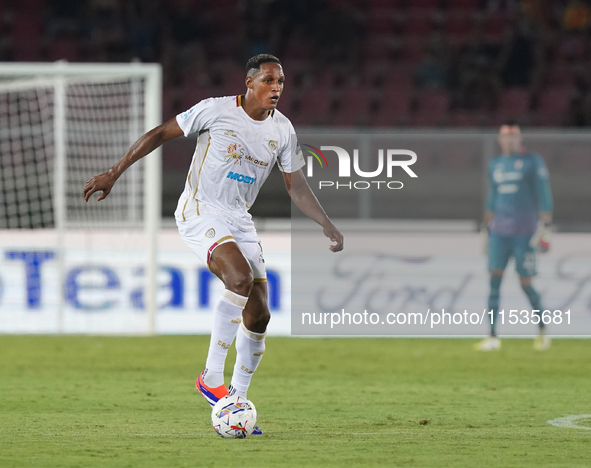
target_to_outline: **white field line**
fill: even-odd
[[[583,415],[572,415],[547,421],[550,424],[556,427],[572,428],[577,429],[587,430],[591,430],[591,426],[584,426],[577,424],[577,421],[582,420],[586,420],[591,422],[591,414],[585,414]]]

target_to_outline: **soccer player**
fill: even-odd
[[[539,155],[528,152],[522,147],[522,137],[520,127],[512,121],[501,126],[497,138],[502,154],[489,161],[488,168],[489,189],[484,220],[489,231],[488,246],[488,266],[490,273],[490,292],[488,300],[488,310],[492,311],[491,326],[491,335],[476,345],[478,350],[487,351],[499,349],[502,344],[496,334],[496,329],[499,306],[500,288],[504,272],[510,257],[514,257],[521,285],[539,319],[539,333],[534,342],[534,349],[545,350],[551,345],[541,316],[542,310],[540,294],[532,286],[532,277],[536,275],[536,254],[542,233],[546,233],[552,218],[552,199],[548,171],[543,160]]]
[[[215,307],[212,333],[205,368],[197,379],[196,387],[211,405],[230,393],[246,397],[248,388],[265,350],[265,337],[270,315],[267,303],[267,280],[262,248],[249,211],[276,161],[283,174],[284,183],[293,202],[306,215],[322,226],[324,234],[334,243],[329,247],[334,253],[343,249],[343,236],[329,219],[308,185],[302,171],[304,160],[291,122],[276,109],[284,86],[284,74],[280,60],[269,54],[253,56],[246,64],[246,94],[206,99],[142,136],[112,168],[88,181],[83,189],[86,202],[96,191],[103,191],[98,200],[106,198],[116,181],[128,167],[170,139],[197,134],[197,144],[184,189],[175,212],[175,216],[180,235],[188,246],[224,284],[225,289]],[[225,388],[223,372],[227,353],[235,338],[237,354],[230,387]],[[258,427],[255,433],[262,433]]]

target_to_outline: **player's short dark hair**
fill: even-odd
[[[270,54],[259,54],[252,57],[247,61],[246,66],[246,74],[248,75],[251,70],[255,69],[260,70],[261,65],[265,63],[276,63],[282,65],[278,58]]]
[[[502,124],[502,126],[512,126],[510,127],[516,126],[520,126],[519,121],[518,123],[517,119],[506,119]]]

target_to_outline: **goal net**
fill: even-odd
[[[128,169],[105,200],[96,203],[96,194],[88,204],[83,201],[82,193],[86,180],[109,169],[142,134],[159,123],[161,116],[161,72],[158,64],[57,64],[4,64],[0,69],[0,250],[0,332],[153,333],[156,307],[156,242],[160,216],[160,153],[156,151]]]

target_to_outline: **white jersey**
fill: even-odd
[[[282,172],[292,173],[304,166],[304,160],[291,122],[276,109],[263,121],[253,120],[242,108],[242,95],[205,99],[187,111],[175,117],[185,136],[198,132],[197,144],[183,193],[180,198],[174,217],[185,222],[188,216],[200,215],[200,211],[212,211],[220,213],[239,229],[245,231],[255,230],[249,211],[276,160]]]

